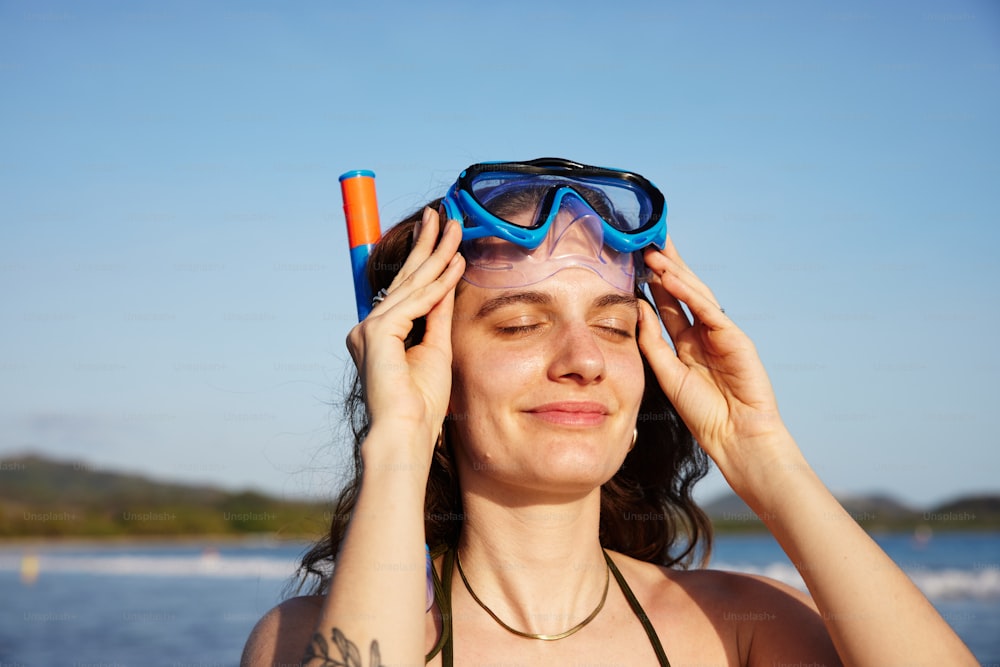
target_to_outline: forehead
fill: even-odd
[[[637,308],[637,299],[633,293],[612,287],[592,271],[582,267],[568,267],[541,281],[524,287],[504,288],[481,287],[461,280],[456,288],[455,311],[463,316],[459,319],[478,319],[509,305],[542,306],[551,309],[563,309],[567,310],[612,307],[624,307]]]

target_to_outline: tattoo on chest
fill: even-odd
[[[332,645],[318,632],[314,634],[302,660],[303,667],[364,667],[359,651],[356,645],[345,637],[343,633],[337,628],[333,628],[331,636]],[[370,650],[369,667],[384,667],[381,659],[379,647],[377,640],[372,640]],[[340,654],[339,658],[332,656],[330,651],[335,649]]]

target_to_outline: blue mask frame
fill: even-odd
[[[443,199],[442,205],[448,218],[460,221],[463,227],[463,241],[493,236],[526,248],[537,248],[545,238],[566,197],[572,196],[586,202],[588,198],[580,191],[625,193],[633,197],[637,209],[623,213],[609,209],[603,214],[591,206],[595,214],[603,220],[604,243],[618,252],[627,253],[637,252],[651,245],[662,249],[665,244],[667,207],[662,194],[652,182],[632,172],[585,165],[558,158],[542,158],[525,162],[492,162],[475,164],[465,169]],[[492,179],[501,173],[511,177],[504,186],[508,191],[520,187],[550,188],[534,221],[527,227],[489,212],[489,203],[477,195],[476,179]]]

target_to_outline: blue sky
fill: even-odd
[[[998,491],[997,347],[1000,215],[1000,4],[972,2],[637,3],[266,3],[0,2],[0,457],[31,450],[166,478],[256,487],[283,494],[322,494],[339,480],[343,435],[336,406],[348,357],[343,342],[355,315],[337,175],[353,168],[375,170],[384,226],[440,193],[472,162],[554,156],[639,171],[657,183],[668,197],[670,231],[686,258],[755,341],[771,372],[784,415],[820,476],[838,493],[889,492],[920,507],[966,492]],[[718,474],[705,482],[699,497],[709,498],[725,489]]]

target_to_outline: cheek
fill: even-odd
[[[519,399],[535,382],[540,364],[537,355],[519,355],[506,349],[502,352],[495,347],[483,346],[474,357],[462,357],[472,363],[453,363],[453,381],[449,411],[453,432],[465,445],[471,456],[477,459],[487,457],[497,443],[509,440],[516,421],[512,416]]]
[[[616,378],[620,384],[623,400],[629,403],[634,403],[636,414],[645,390],[645,373],[641,356],[636,348],[635,353],[627,353],[616,359],[613,371]]]
[[[537,354],[521,354],[513,353],[509,350],[500,351],[495,347],[486,346],[471,357],[463,355],[462,359],[469,359],[474,363],[459,363],[457,357],[453,365],[453,382],[451,398],[454,407],[460,406],[472,410],[477,406],[481,409],[506,402],[522,393],[535,379],[543,366]]]

